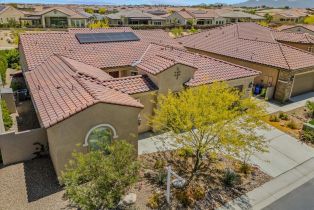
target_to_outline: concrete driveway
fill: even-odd
[[[255,153],[251,159],[251,163],[258,165],[262,171],[273,177],[275,177],[293,168],[314,156],[314,149],[298,141],[294,138],[275,128],[271,127],[268,131],[264,130],[256,131],[260,134],[263,134],[269,142],[269,153]],[[157,136],[153,137],[142,137],[138,144],[138,149],[139,155],[147,153],[150,153],[159,151],[175,149],[168,144],[171,142],[171,138],[165,134]],[[164,138],[165,146],[160,139],[160,136],[163,140]]]

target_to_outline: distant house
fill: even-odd
[[[282,31],[298,33],[307,33],[311,35],[314,35],[314,25],[306,24],[299,24],[297,25],[283,25],[277,28],[277,30]]]
[[[11,22],[20,23],[20,20],[23,16],[24,18],[24,13],[21,11],[11,6],[1,5],[0,6],[0,24],[7,24]]]
[[[30,25],[35,27],[52,28],[57,28],[78,27],[86,27],[91,16],[85,12],[77,11],[64,7],[53,7],[44,10],[40,12],[30,13],[25,17],[21,19],[26,22]]]
[[[257,22],[265,19],[265,18],[261,16],[248,13],[239,11],[231,11],[229,12],[221,13],[220,16],[224,18],[225,18],[227,23],[247,22]],[[219,11],[218,9],[217,13]]]
[[[272,21],[273,23],[288,24],[302,23],[305,17],[308,15],[306,11],[299,9],[268,9],[270,10],[266,10],[256,11],[257,15],[264,16],[267,14],[271,15],[272,17]]]
[[[167,17],[169,23],[173,24],[188,25],[188,24],[201,26],[212,25],[222,25],[226,24],[226,19],[222,17],[221,17],[212,9],[201,10],[201,9],[194,10],[190,9],[182,9],[182,10],[174,12],[174,13]]]
[[[125,10],[117,13],[106,15],[106,16],[109,20],[109,25],[116,26],[125,26],[144,25],[148,25],[161,26],[166,24],[166,19],[160,16],[154,15],[143,11],[137,10]]]

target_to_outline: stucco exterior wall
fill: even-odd
[[[19,22],[20,18],[24,17],[24,14],[20,11],[10,6],[9,7],[9,8],[4,11],[0,13],[0,24],[3,24],[8,23],[8,22],[10,19],[12,20],[16,20],[14,21]]]
[[[151,75],[148,75],[152,80],[158,87],[159,88],[158,93],[161,94],[165,94],[170,90],[174,92],[180,91],[184,89],[184,83],[191,79],[193,77],[195,70],[194,68],[185,65],[179,64],[177,64],[162,72],[156,75],[154,79]],[[179,72],[179,76],[177,78],[177,72]]]
[[[176,12],[174,12],[174,13],[167,17],[167,20],[171,23],[176,24],[185,25],[187,24],[187,20],[180,15]]]
[[[146,132],[151,130],[148,119],[152,116],[154,112],[154,108],[156,107],[156,103],[153,103],[157,101],[157,91],[151,91],[149,92],[134,94],[131,96],[138,100],[144,105],[144,107],[141,111],[139,115],[140,121],[140,123],[138,127],[138,132],[141,133]]]
[[[138,115],[141,109],[139,108],[109,104],[98,103],[82,111],[59,123],[47,129],[47,133],[49,145],[49,151],[56,172],[58,176],[60,175],[65,166],[71,158],[72,153],[74,150],[82,152],[88,152],[88,147],[83,147],[87,133],[94,127],[101,124],[108,124],[114,127],[117,133],[118,137],[113,140],[126,140],[135,146],[137,150],[138,124]]]
[[[31,159],[35,157],[34,153],[37,146],[33,144],[37,142],[47,147],[47,136],[45,128],[37,128],[39,129],[30,130],[17,133],[12,132],[10,133],[5,133],[0,135],[0,148],[4,165],[11,164]]]

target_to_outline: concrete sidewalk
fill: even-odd
[[[311,92],[307,93],[297,96],[291,98],[292,103],[286,104],[287,105],[280,104],[280,102],[273,101],[267,102],[268,106],[266,110],[267,110],[267,112],[271,114],[277,112],[287,112],[301,107],[305,106],[306,102],[306,101],[311,100],[309,101],[314,101],[314,92]]]
[[[314,148],[309,147],[292,137],[281,131],[277,129],[272,127],[270,131],[264,130],[260,130],[256,132],[259,134],[263,134],[269,142],[269,153],[257,153],[253,155],[250,161],[253,164],[257,165],[263,171],[269,175],[275,177],[295,167],[305,161],[313,157],[314,157]],[[149,137],[139,140],[138,145],[138,151],[139,155],[147,153],[151,153],[159,151],[172,150],[177,149],[170,145],[172,140],[170,136],[166,134],[162,134],[157,136]]]
[[[295,189],[310,180],[314,177],[314,158],[311,158],[303,163],[289,170],[270,181],[248,193],[236,199],[222,207],[218,210],[225,210],[230,209],[234,210],[241,209],[255,209],[257,210],[262,209]]]

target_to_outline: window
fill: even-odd
[[[102,124],[97,126],[96,126],[89,130],[89,131],[86,136],[84,145],[82,146],[89,146],[90,150],[95,150],[99,149],[99,145],[103,144],[106,145],[110,145],[112,142],[113,138],[117,138],[116,130],[111,125],[107,124]]]
[[[159,26],[163,24],[159,21],[156,22],[155,20],[153,23],[155,25],[159,25]]]
[[[138,75],[138,72],[134,71],[131,71],[131,76],[135,76]]]

